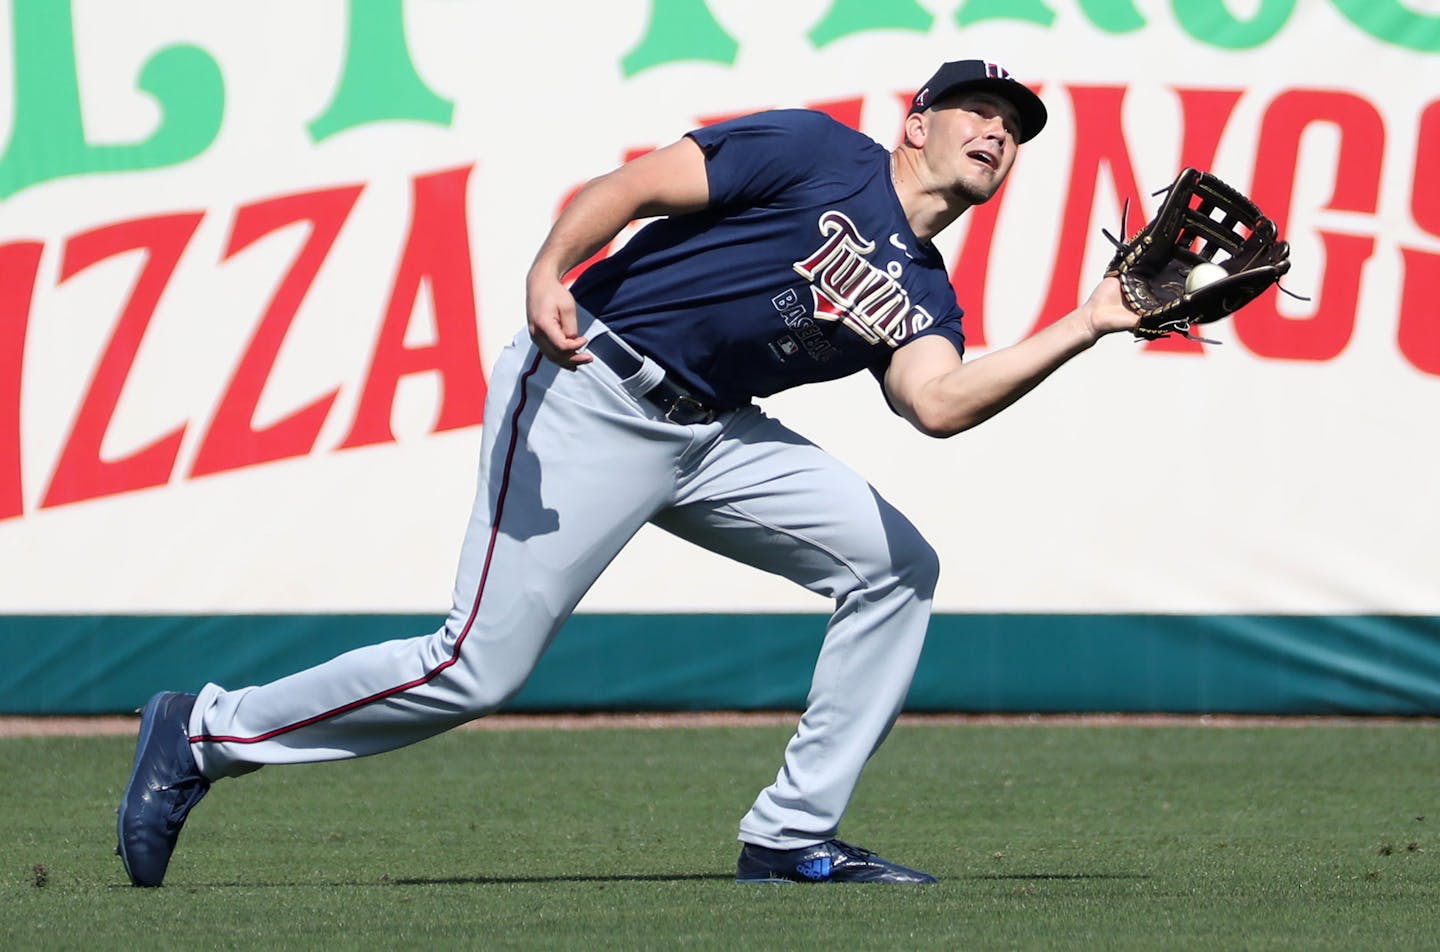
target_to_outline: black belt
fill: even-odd
[[[667,421],[681,425],[709,424],[722,410],[708,405],[685,389],[672,381],[667,374],[655,387],[643,394],[643,398],[660,409]],[[632,377],[642,369],[643,361],[618,341],[612,333],[607,332],[591,339],[586,348],[623,379]]]

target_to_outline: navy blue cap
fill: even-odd
[[[1016,142],[1025,142],[1037,135],[1046,124],[1048,113],[1043,103],[1033,91],[1012,77],[1008,71],[997,64],[980,60],[963,60],[944,63],[939,69],[916,94],[912,102],[910,113],[922,112],[950,93],[961,91],[989,92],[1005,100],[1014,106],[1020,118],[1020,131]]]

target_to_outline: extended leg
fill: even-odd
[[[242,774],[265,764],[308,762],[366,755],[412,743],[495,709],[521,687],[541,653],[591,582],[629,538],[672,494],[678,457],[690,440],[645,414],[613,373],[598,365],[565,375],[541,359],[527,342],[506,349],[492,377],[479,486],[458,569],[453,608],[443,629],[433,635],[362,648],[270,684],[230,692],[209,684],[197,696],[170,692],[154,696],[144,709],[133,768],[117,812],[118,851],[132,884],[160,886],[186,817],[217,778]]]
[[[815,669],[806,708],[775,782],[763,791],[740,825],[742,841],[783,850],[833,839],[865,763],[890,730],[907,693],[924,639],[938,568],[936,555],[915,528],[852,470],[758,411],[736,418],[680,491],[677,507],[655,518],[657,525],[715,551],[788,578],[834,600],[835,608]]]
[[[228,692],[213,684],[202,689],[189,728],[201,771],[212,778],[243,773],[263,764],[310,762],[371,754],[412,743],[494,710],[520,689],[554,634],[598,574],[673,490],[674,458],[685,443],[655,439],[655,424],[638,412],[599,365],[571,375],[543,361],[528,344],[510,348],[496,366],[487,410],[479,487],[460,560],[452,610],[443,628],[434,634],[359,648],[318,666],[265,685]]]

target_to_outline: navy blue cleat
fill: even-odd
[[[208,792],[211,783],[201,774],[189,747],[188,722],[197,696],[165,691],[152,697],[143,708],[133,769],[118,809],[118,844],[116,850],[133,885],[140,887],[160,887],[180,833],[189,812]]]
[[[818,844],[791,850],[772,849],[748,843],[743,846],[737,865],[737,882],[838,882],[932,884],[939,881],[934,876],[887,861],[870,851],[833,839]]]

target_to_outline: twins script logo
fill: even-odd
[[[819,230],[826,240],[810,257],[794,264],[794,270],[809,281],[814,298],[813,318],[843,324],[870,344],[883,343],[893,348],[934,323],[933,316],[913,302],[898,280],[902,269],[897,262],[892,262],[888,271],[871,264],[865,257],[876,249],[876,244],[866,239],[847,216],[837,210],[827,210],[818,219]]]

